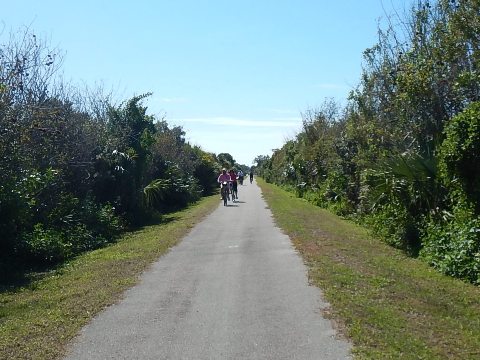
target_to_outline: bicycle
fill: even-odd
[[[223,201],[224,206],[227,206],[227,200],[229,196],[228,197],[229,190],[229,186],[227,181],[223,181],[221,185],[221,197]]]
[[[238,199],[238,191],[235,183],[233,182],[231,182],[230,185],[230,192],[232,196],[232,201],[235,202],[235,199]]]

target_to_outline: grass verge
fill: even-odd
[[[361,359],[480,359],[480,288],[439,274],[422,262],[408,257],[369,235],[367,230],[340,218],[257,178],[265,199],[272,211],[276,222],[291,239],[308,267],[310,282],[322,289],[325,298],[332,305],[327,314],[338,326],[340,331],[350,338],[354,345],[354,357]]]
[[[110,246],[83,255],[55,270],[47,273],[40,279],[32,282],[27,286],[0,293],[0,359],[58,359],[64,354],[66,345],[93,316],[107,306],[117,301],[125,290],[136,283],[140,275],[148,266],[181,240],[193,226],[218,206],[218,196],[211,196],[202,200],[197,204],[185,210],[166,215],[162,224],[149,226],[137,231],[127,234],[118,242]]]

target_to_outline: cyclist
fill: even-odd
[[[231,169],[229,173],[230,179],[231,179],[232,191],[232,198],[233,200],[238,199],[238,191],[237,176],[233,169]]]
[[[231,181],[230,175],[228,174],[226,169],[224,168],[223,167],[222,172],[218,177],[217,181],[220,185],[220,196],[221,194],[222,183],[225,182],[230,183]],[[228,200],[230,200],[229,197],[228,193],[227,191]]]
[[[244,177],[243,171],[240,169],[237,174],[239,184],[242,185],[243,185],[243,181]]]
[[[253,170],[250,170],[250,175],[249,173],[250,179],[250,183],[254,182],[253,181]]]

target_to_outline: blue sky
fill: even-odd
[[[183,126],[188,141],[214,153],[229,152],[239,163],[250,165],[257,155],[268,155],[301,130],[301,113],[320,106],[327,97],[344,102],[349,92],[359,83],[362,65],[362,52],[376,43],[378,22],[394,9],[401,13],[412,3],[406,0],[248,0],[241,1],[163,0],[156,1],[96,0],[71,1],[50,0],[1,0],[0,41],[4,42],[8,35],[26,26],[38,36],[64,52],[62,71],[66,80],[95,87],[99,84],[114,90],[121,101],[149,91],[154,94],[144,102],[151,114],[167,119],[168,124]]]

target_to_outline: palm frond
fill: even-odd
[[[440,194],[439,189],[440,184],[437,179],[437,160],[434,158],[424,158],[418,155],[399,155],[393,156],[378,164],[374,170],[372,170],[370,180],[375,193],[377,194],[375,204],[387,201],[392,196],[401,201],[405,204],[426,206],[428,208],[432,208],[438,203]]]
[[[155,204],[165,199],[166,193],[170,187],[170,181],[167,179],[155,179],[146,186],[144,187],[143,191],[145,203],[147,206],[151,207]]]

